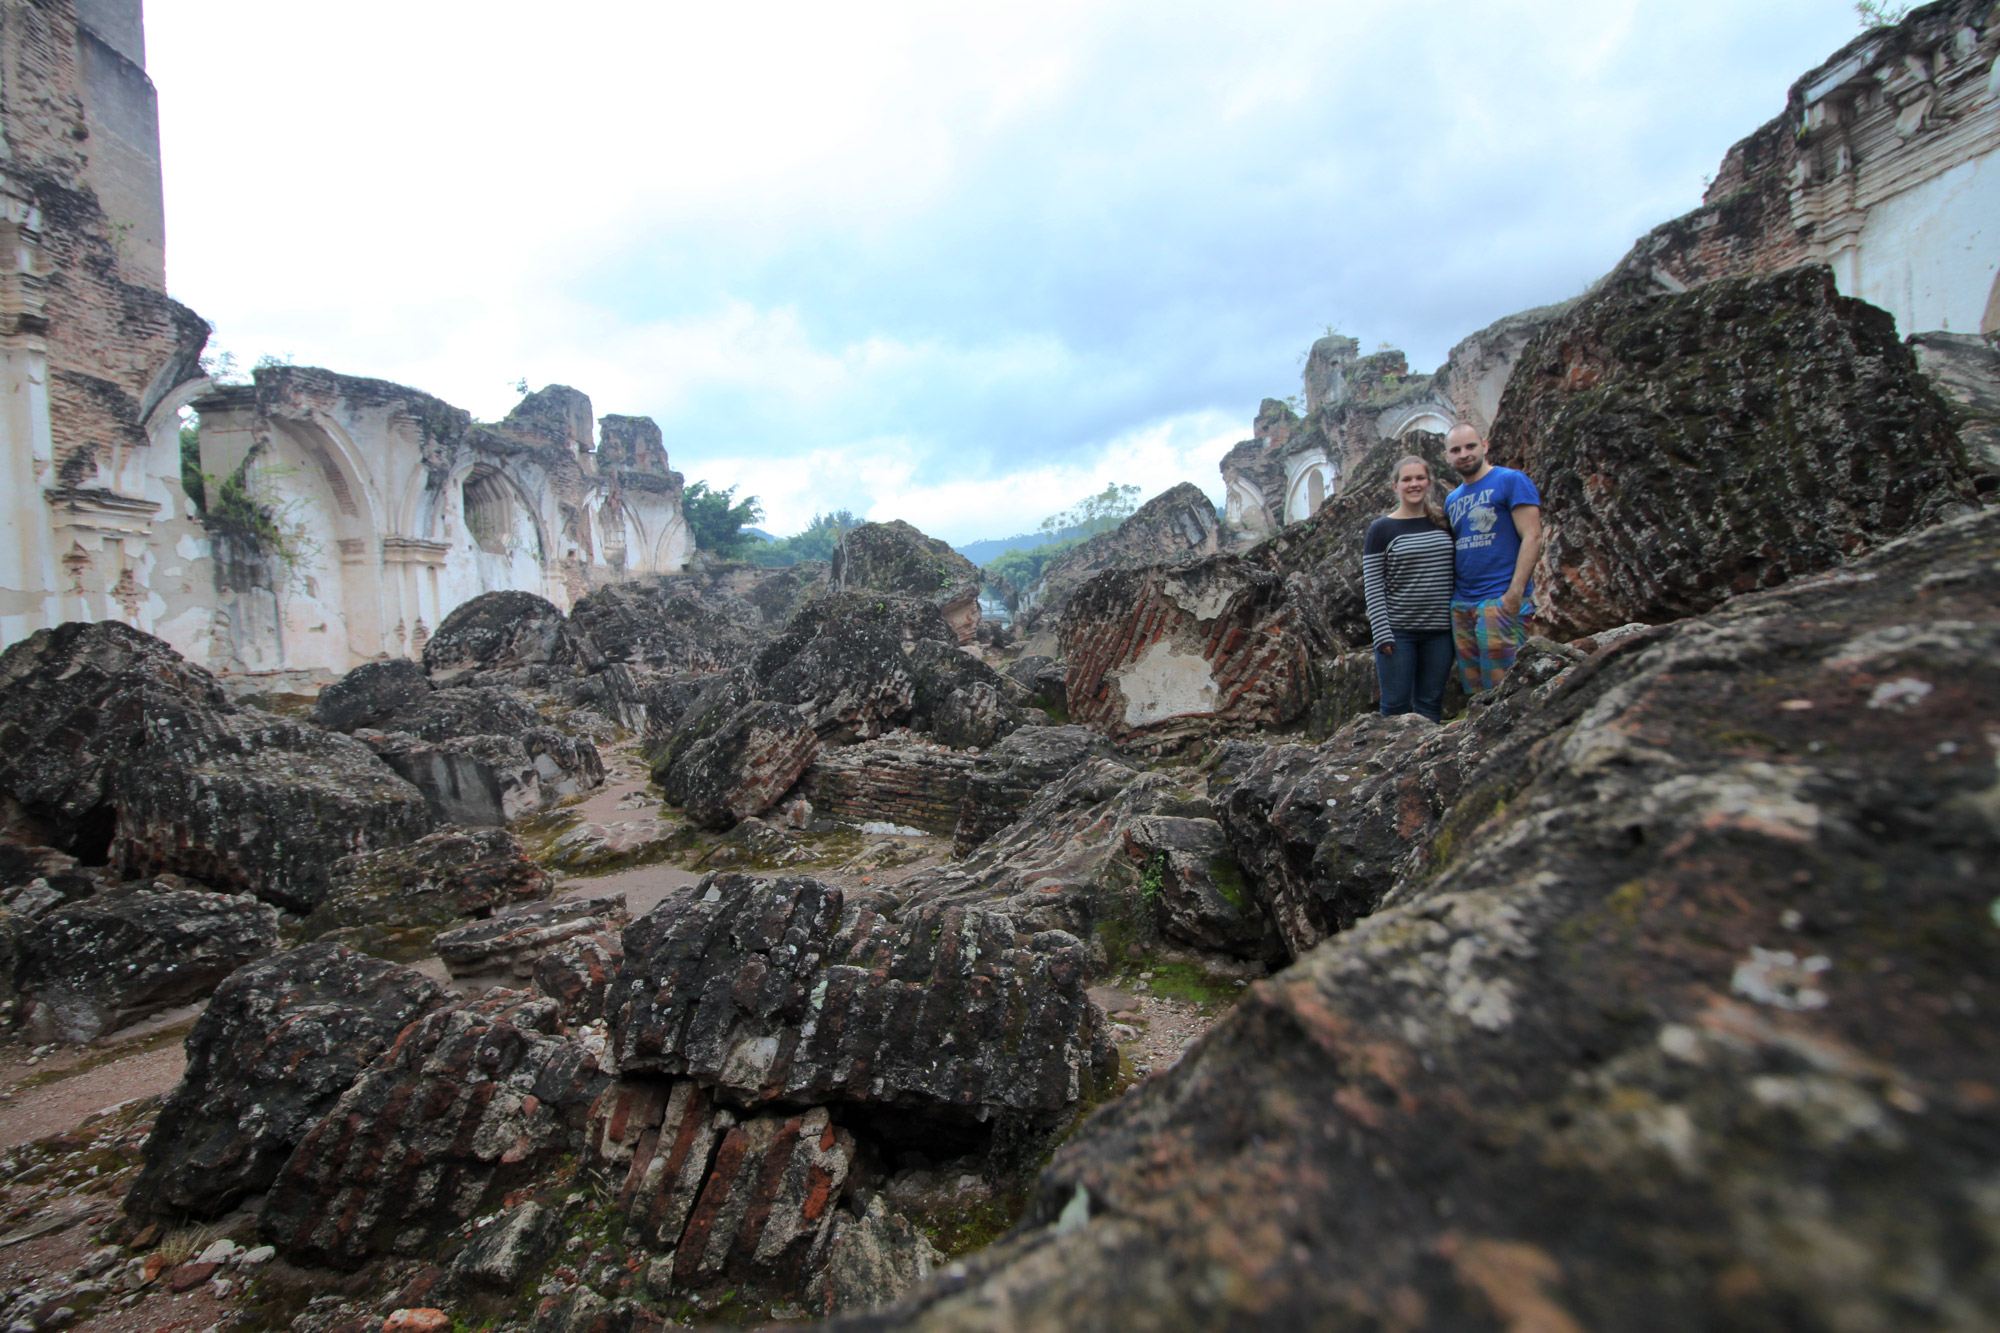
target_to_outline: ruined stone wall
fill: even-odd
[[[219,477],[241,470],[284,529],[283,552],[268,586],[218,586],[213,624],[190,627],[178,646],[223,671],[320,670],[338,673],[375,656],[415,656],[451,610],[485,591],[530,591],[566,608],[593,588],[628,577],[682,570],[693,546],[679,506],[682,478],[670,469],[657,426],[646,418],[608,417],[603,458],[594,443],[595,421],[589,397],[560,384],[529,395],[499,424],[476,423],[465,410],[405,386],[310,367],[260,367],[252,385],[225,389],[199,401],[203,471]],[[249,608],[276,604],[274,616]]]
[[[9,506],[0,552],[0,642],[12,642],[38,627],[72,619],[115,618],[151,631],[164,625],[207,590],[206,548],[179,483],[176,413],[201,385],[199,355],[209,330],[202,320],[165,295],[156,129],[136,0],[86,2],[0,3],[0,303],[8,409],[0,421]]]
[[[2000,237],[1991,224],[2000,207],[2000,18],[1987,0],[1947,0],[1920,7],[1900,24],[1866,32],[1792,85],[1784,112],[1730,149],[1700,208],[1660,227],[1641,240],[1606,281],[1619,296],[1684,290],[1720,279],[1774,272],[1810,261],[1831,265],[1842,292],[1889,310],[1903,335],[1931,331],[1974,333],[2000,330]]]
[[[1220,463],[1228,496],[1229,544],[1241,550],[1288,525],[1307,520],[1346,488],[1348,475],[1384,439],[1405,439],[1422,432],[1442,434],[1465,415],[1453,404],[1452,386],[1469,401],[1497,400],[1511,362],[1531,335],[1503,322],[1454,349],[1453,360],[1435,376],[1411,374],[1404,353],[1388,348],[1363,357],[1356,340],[1339,334],[1322,337],[1310,348],[1302,378],[1307,413],[1301,418],[1284,401],[1265,399],[1256,420],[1254,438],[1237,445]]]

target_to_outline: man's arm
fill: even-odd
[[[1510,617],[1517,615],[1524,600],[1526,588],[1542,549],[1542,526],[1539,505],[1517,505],[1511,509],[1511,516],[1521,540],[1515,569],[1508,589],[1501,599],[1502,610]]]

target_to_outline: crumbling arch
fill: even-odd
[[[1312,516],[1334,492],[1335,477],[1329,461],[1316,457],[1299,470],[1288,487],[1284,518],[1286,522],[1296,522]]]
[[[1457,423],[1455,415],[1448,409],[1437,403],[1426,402],[1407,405],[1390,411],[1378,424],[1382,438],[1401,439],[1414,432],[1421,431],[1446,435]]]
[[[517,535],[524,527],[532,531],[536,544],[535,559],[546,568],[548,544],[541,517],[516,483],[497,467],[475,465],[459,484],[462,517],[468,534],[479,549],[494,555],[508,555]]]

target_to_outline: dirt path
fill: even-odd
[[[167,1092],[179,1079],[185,1064],[183,1041],[203,1005],[184,1006],[117,1033],[91,1046],[33,1046],[15,1039],[0,1042],[0,1148],[14,1147],[48,1135],[66,1133],[89,1115],[126,1102]]]

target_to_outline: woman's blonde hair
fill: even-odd
[[[1435,482],[1435,471],[1429,461],[1421,456],[1410,453],[1398,459],[1392,471],[1392,492],[1406,466],[1414,464],[1424,467],[1427,478]],[[1426,517],[1439,528],[1449,531],[1450,527],[1447,517],[1434,498],[1434,486],[1426,489],[1423,499],[1423,507]]]

